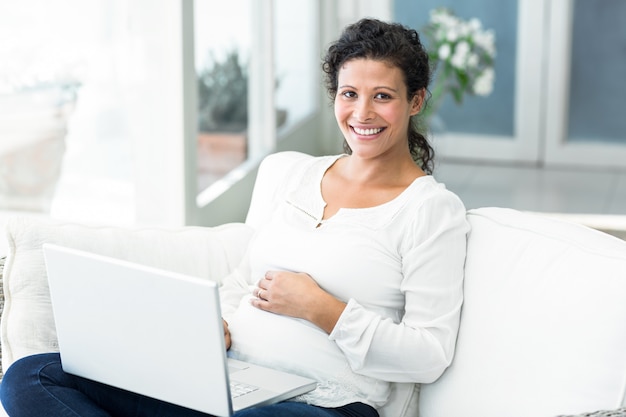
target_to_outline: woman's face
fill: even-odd
[[[409,103],[403,74],[400,69],[385,62],[362,58],[346,61],[338,72],[338,88],[334,103],[335,116],[338,124],[352,151],[352,155],[364,158],[373,158],[401,152],[408,153],[408,127],[411,116],[419,112],[423,98],[423,92],[417,93]]]

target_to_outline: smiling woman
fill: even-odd
[[[372,157],[394,152],[406,153],[408,138],[407,128],[411,117],[419,112],[424,101],[424,89],[409,95],[404,82],[403,71],[382,61],[367,59],[355,59],[344,63],[339,72],[338,81],[339,86],[334,106],[337,122],[352,153]]]
[[[340,128],[344,134],[344,150],[349,153],[353,151],[350,146],[348,133],[355,132],[352,126],[341,118],[350,117],[357,129],[384,129],[397,130],[388,134],[406,136],[411,156],[425,173],[432,174],[434,151],[423,134],[418,131],[418,122],[415,116],[426,107],[425,98],[431,75],[428,55],[417,32],[413,30],[406,30],[399,24],[390,25],[394,30],[384,34],[385,40],[374,46],[368,44],[368,37],[383,36],[381,28],[371,21],[363,20],[353,25],[355,34],[348,34],[330,47],[323,68],[327,76],[327,87],[330,97],[335,103],[335,114]],[[370,119],[373,107],[381,110],[383,114],[393,109],[392,123],[388,126],[371,126],[358,118]],[[363,80],[370,76],[376,76],[377,83],[368,83]],[[349,84],[358,78],[359,85]],[[364,91],[359,92],[354,89],[359,88]],[[351,111],[352,117],[346,114]]]
[[[433,152],[410,122],[421,108],[430,68],[416,32],[401,26],[367,18],[347,27],[326,56],[325,63],[330,89],[336,97],[337,120],[353,153],[314,157],[295,152],[276,153],[265,158],[259,170],[253,206],[263,206],[249,223],[255,234],[239,267],[225,278],[220,289],[220,302],[226,334],[230,334],[230,357],[287,371],[316,380],[315,389],[292,400],[237,412],[236,416],[340,416],[369,417],[402,415],[396,412],[384,412],[386,406],[406,408],[409,396],[396,397],[394,382],[425,383],[435,381],[452,362],[463,296],[463,274],[468,226],[462,201],[428,174]],[[0,388],[3,403],[12,416],[61,415],[85,406],[91,411],[80,415],[100,415],[103,409],[117,416],[145,407],[173,410],[172,415],[191,416],[197,413],[136,394],[120,392],[110,386],[78,380],[63,371],[57,354],[25,357],[11,365]],[[81,392],[91,398],[108,398],[104,403],[86,402]],[[49,371],[45,378],[56,387],[42,387],[40,377]],[[65,394],[50,400],[48,388]],[[361,55],[348,55],[346,51],[362,50]],[[37,414],[24,411],[32,406]]]

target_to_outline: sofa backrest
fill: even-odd
[[[44,242],[67,246],[163,269],[219,281],[240,263],[253,230],[243,224],[229,224],[211,228],[199,227],[167,228],[127,228],[80,224],[26,217],[11,218],[7,226],[10,252],[4,272],[3,283],[5,302],[1,323],[2,363],[4,371],[16,360],[31,354],[58,351],[58,346],[42,248]]]
[[[256,180],[254,186],[250,204],[245,223],[255,229],[269,221],[272,211],[273,206],[272,202],[274,198],[276,190],[279,184],[286,179],[286,174],[292,167],[301,162],[312,157],[311,155],[293,151],[286,151],[268,155],[262,162],[259,167]]]
[[[422,386],[420,398],[420,417],[478,416],[483,417],[541,417],[618,408],[624,404],[626,384],[626,242],[583,226],[502,208],[482,208],[469,211],[468,216],[472,229],[469,236],[465,275],[465,297],[455,358],[451,366],[437,382]]]

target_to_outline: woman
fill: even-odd
[[[225,282],[221,292],[227,345],[235,357],[306,375],[319,381],[316,389],[290,401],[240,412],[236,416],[340,416],[373,417],[389,397],[390,382],[431,382],[438,378],[452,360],[460,315],[467,226],[464,207],[460,200],[431,177],[433,150],[411,121],[424,107],[430,75],[428,58],[415,30],[366,18],[346,28],[339,40],[330,46],[323,65],[329,93],[333,100],[336,119],[345,139],[346,154],[314,158],[287,168],[288,174],[274,193],[272,217],[255,235],[243,264]],[[68,407],[83,416],[156,415],[196,416],[200,414],[63,374],[57,354],[24,358],[8,370],[2,385],[2,401],[11,416],[51,415],[68,415]],[[54,376],[45,375],[47,387],[55,392],[52,399],[37,389],[42,368]]]

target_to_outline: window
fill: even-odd
[[[278,143],[318,110],[319,78],[318,48],[319,6],[314,0],[261,2],[240,0],[227,4],[219,3],[220,13],[215,13],[217,0],[196,0],[194,13],[196,69],[211,68],[214,72],[207,83],[200,83],[198,98],[199,143],[197,148],[199,172],[196,205],[200,210],[213,202],[225,191],[247,174],[264,155],[276,149]],[[208,128],[202,125],[206,120],[205,100],[211,95],[215,98],[208,100],[224,107],[220,109],[227,119],[219,131],[205,132]],[[222,93],[210,92],[206,89],[217,77],[229,85]],[[221,22],[211,27],[216,18]],[[229,106],[239,100],[242,104]]]
[[[496,32],[497,54],[495,65],[496,79],[493,93],[487,97],[465,96],[463,106],[458,106],[449,95],[443,102],[439,112],[446,131],[461,132],[484,135],[496,135],[507,140],[513,139],[514,130],[514,103],[516,79],[517,34],[518,18],[517,2],[513,0],[446,0],[425,0],[418,2],[407,0],[397,0],[396,5],[396,18],[402,23],[419,30],[427,24],[430,17],[430,10],[440,7],[448,7],[463,19],[478,18],[482,23],[483,27],[492,29]]]
[[[0,209],[50,211],[55,217],[125,223],[131,222],[134,214],[131,145],[128,136],[130,123],[127,110],[127,87],[137,73],[127,66],[128,46],[134,41],[125,25],[128,17],[125,1],[96,0],[88,2],[77,0],[26,0],[18,2],[4,2],[0,8],[0,121]]]
[[[297,124],[314,113],[319,105],[319,85],[315,82],[319,79],[320,67],[320,60],[316,53],[316,42],[318,20],[317,15],[317,2],[313,0],[303,0],[295,2],[291,0],[275,0],[275,27],[274,31],[276,72],[276,92],[275,101],[277,116],[277,124],[279,140],[281,134]]]
[[[319,4],[314,0],[293,1],[207,0],[155,2],[151,0],[25,0],[0,4],[0,114],[0,209],[33,209],[50,212],[53,217],[79,221],[176,225],[203,222],[200,217],[223,223],[221,216],[203,210],[248,174],[263,155],[275,149],[277,137],[297,137],[300,142],[313,143],[320,120],[312,120],[319,111],[318,53]],[[59,76],[54,83],[17,90],[6,87],[18,75],[26,74],[36,62],[44,73]],[[198,90],[201,79],[208,90],[211,76],[220,73],[237,77],[219,93]],[[241,218],[234,205],[245,213],[245,203],[213,206],[214,210]],[[51,128],[58,137],[55,143],[38,140],[50,132],[34,132],[32,126]],[[198,137],[208,131],[229,136],[215,141]],[[15,153],[31,142],[42,142],[25,152]],[[75,73],[78,83],[65,83]],[[42,191],[33,198],[27,193],[36,189]],[[244,196],[250,191],[246,188],[235,192]],[[29,158],[36,161],[29,167],[23,162]],[[44,185],[33,182],[47,176]],[[307,122],[304,132],[298,130]]]
[[[595,141],[626,145],[626,120],[622,115],[622,111],[626,106],[626,84],[622,80],[626,70],[626,29],[621,20],[626,14],[626,3],[619,0],[599,0],[588,2],[578,0],[574,2],[573,12],[570,72],[569,95],[568,140],[575,142]]]
[[[249,61],[251,32],[251,13],[242,12],[250,9],[250,0],[233,0],[226,2],[215,0],[194,0],[194,31],[195,68],[198,75],[197,106],[198,137],[197,152],[198,175],[197,190],[202,191],[246,160],[248,145],[248,115]]]

